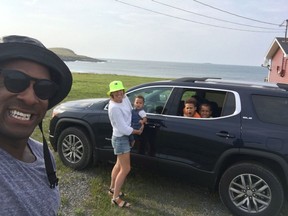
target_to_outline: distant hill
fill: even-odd
[[[49,50],[50,50],[60,57],[63,61],[80,61],[97,62],[105,62],[105,60],[102,60],[89,57],[82,55],[78,55],[73,51],[69,49],[65,48],[49,48]]]

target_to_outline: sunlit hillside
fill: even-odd
[[[82,55],[78,55],[73,51],[69,49],[65,48],[49,48],[52,52],[56,53],[62,60],[67,61],[81,61],[98,62],[104,61],[106,60],[102,60]]]

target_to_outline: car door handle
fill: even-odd
[[[229,138],[235,138],[235,135],[232,135],[227,132],[222,131],[215,134],[218,136],[221,137],[228,139]]]
[[[154,124],[150,123],[146,125],[150,128],[159,128],[161,125],[158,123],[152,123]]]

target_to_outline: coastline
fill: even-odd
[[[262,67],[252,66],[219,65],[212,64],[190,63],[159,62],[143,61],[121,60],[116,60],[110,61],[108,58],[107,62],[98,63],[88,62],[65,62],[71,71],[81,73],[111,74],[122,75],[128,75],[144,77],[178,78],[183,77],[215,77],[223,79],[237,80],[254,81],[263,82],[268,75],[268,71]]]

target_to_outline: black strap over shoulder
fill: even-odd
[[[42,125],[42,121],[41,121],[38,126],[39,126],[40,130],[42,134],[43,140],[43,148],[44,158],[46,170],[47,176],[50,183],[50,188],[55,188],[58,184],[58,180],[59,180],[56,175],[56,173],[53,166],[49,149],[48,148],[47,142],[44,135]]]

